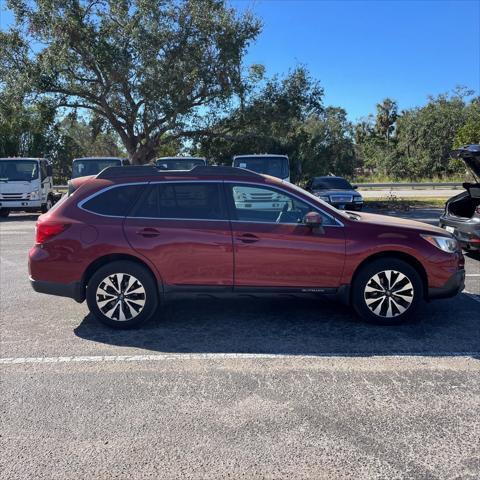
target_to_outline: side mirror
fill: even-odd
[[[46,168],[47,172],[47,176],[53,176],[53,170],[52,165],[48,164]]]
[[[313,211],[309,212],[304,216],[303,223],[313,229],[321,227],[322,223],[322,219],[321,215],[317,212]]]
[[[352,185],[352,187],[355,191],[356,190],[358,189],[358,185]]]

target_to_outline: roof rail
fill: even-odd
[[[164,176],[170,174],[177,176],[220,176],[225,175],[243,177],[261,177],[261,175],[250,170],[240,168],[225,166],[207,166],[199,165],[190,170],[161,170],[153,165],[145,165],[141,166],[112,166],[104,169],[95,177],[101,179],[109,179],[127,177],[147,177]]]

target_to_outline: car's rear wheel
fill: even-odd
[[[133,262],[125,261],[116,261],[102,267],[91,277],[87,287],[87,303],[92,314],[103,323],[116,328],[131,328],[139,325],[151,318],[157,308],[158,300],[158,294],[155,280],[147,269]]]
[[[417,270],[407,263],[401,260],[393,258],[383,258],[372,262],[362,267],[356,276],[352,288],[352,304],[358,315],[369,322],[387,325],[395,325],[403,322],[414,313],[423,298],[423,287],[422,280]]]

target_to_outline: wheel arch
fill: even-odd
[[[81,287],[84,293],[90,279],[97,270],[107,264],[117,261],[130,261],[144,267],[150,274],[154,280],[157,286],[158,293],[161,297],[163,294],[163,281],[156,271],[145,261],[131,254],[119,253],[114,253],[101,256],[88,265],[82,277]]]
[[[423,265],[415,256],[399,251],[382,251],[371,255],[364,259],[356,268],[352,276],[350,285],[353,286],[355,280],[362,268],[371,263],[379,259],[392,258],[404,261],[413,267],[417,272],[421,278],[423,290],[423,296],[426,300],[428,293],[428,275]],[[352,289],[350,289],[349,296],[349,300],[351,303],[351,293]]]

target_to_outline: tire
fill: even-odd
[[[418,272],[410,264],[395,258],[381,258],[366,265],[356,274],[352,287],[352,304],[355,311],[360,317],[368,322],[385,325],[398,325],[411,317],[423,299],[423,282]]]
[[[50,196],[47,198],[47,202],[41,206],[41,213],[43,214],[47,212],[51,209],[53,205],[53,201],[51,197]]]
[[[0,208],[0,218],[7,218],[9,216],[10,212],[11,211],[7,208]]]
[[[90,279],[87,286],[87,302],[90,312],[101,322],[111,327],[124,329],[136,327],[150,319],[155,312],[158,304],[158,293],[156,281],[147,269],[136,263],[128,261],[115,261],[98,269]]]

